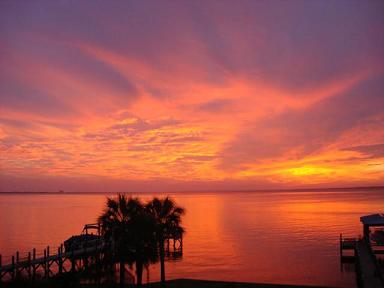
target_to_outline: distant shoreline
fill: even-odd
[[[194,193],[198,194],[211,193],[242,193],[246,192],[250,193],[273,192],[335,192],[339,191],[343,192],[352,191],[375,190],[384,190],[384,186],[359,186],[357,187],[345,187],[323,188],[317,188],[277,189],[255,189],[233,190],[211,190],[189,191],[159,191],[155,192],[123,191],[69,191],[68,192],[62,191],[8,191],[0,192],[0,194],[41,194],[48,195],[46,194],[55,195],[75,195],[79,194],[86,195],[90,195],[101,194],[99,195],[123,193],[130,194],[171,194]]]

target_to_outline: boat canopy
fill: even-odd
[[[360,221],[366,226],[384,226],[384,214],[382,213],[376,213],[378,214],[373,214],[365,216],[360,217]]]

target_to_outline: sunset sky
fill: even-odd
[[[226,190],[382,185],[384,178],[384,1],[179,1],[0,1],[0,191],[137,191]]]

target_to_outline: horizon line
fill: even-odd
[[[276,188],[272,189],[251,189],[231,190],[233,189],[219,190],[214,189],[208,190],[187,190],[163,191],[65,191],[61,190],[57,191],[0,191],[0,194],[106,194],[125,193],[123,194],[132,193],[144,194],[159,193],[213,193],[211,192],[220,193],[227,193],[231,192],[235,193],[248,192],[325,192],[334,190],[335,191],[361,190],[368,189],[372,189],[377,190],[384,189],[384,185],[377,186],[358,186],[336,187],[331,187],[327,188],[323,187],[315,188],[298,188],[280,189]]]

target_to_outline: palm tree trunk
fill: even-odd
[[[160,255],[161,273],[161,286],[164,287],[165,287],[165,258],[164,253],[165,255],[164,248],[164,239],[161,238],[160,241]]]
[[[125,287],[125,262],[121,260],[120,263],[120,286],[121,288]]]
[[[136,274],[137,278],[136,283],[137,281],[137,287],[142,287],[142,280],[143,268],[143,264],[141,260],[137,261],[136,262]]]

